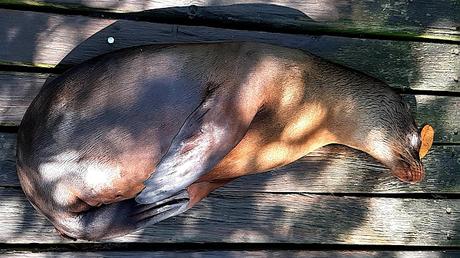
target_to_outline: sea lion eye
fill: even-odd
[[[421,142],[417,133],[413,133],[410,137],[410,142],[411,146],[418,149],[419,145],[420,147],[420,142]]]

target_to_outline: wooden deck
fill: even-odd
[[[276,0],[267,4],[260,0],[137,1],[23,0],[0,0],[0,253],[12,256],[73,256],[104,255],[164,257],[183,256],[206,257],[333,257],[460,257],[460,195],[460,3],[456,0],[431,1],[341,0]],[[424,162],[428,176],[421,184],[409,185],[401,183],[389,175],[388,171],[366,154],[340,146],[325,147],[286,167],[268,173],[241,178],[212,194],[200,204],[184,214],[127,236],[99,243],[80,241],[74,242],[60,237],[49,223],[33,209],[24,197],[15,172],[15,132],[25,110],[46,80],[87,59],[120,48],[151,43],[218,41],[223,40],[265,42],[303,49],[330,60],[364,72],[383,80],[400,92],[412,107],[419,123],[429,122],[436,130],[435,144]],[[108,44],[107,37],[114,37],[114,44]]]

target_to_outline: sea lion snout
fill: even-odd
[[[375,128],[370,131],[363,142],[364,147],[363,150],[375,158],[388,168],[395,177],[404,182],[411,183],[416,183],[422,181],[425,175],[425,171],[421,160],[426,154],[429,148],[427,144],[431,145],[433,137],[433,133],[422,133],[418,131],[414,120],[400,120],[398,121],[409,121],[396,130],[395,127],[388,127],[379,129]],[[394,120],[394,123],[399,122]]]
[[[421,159],[425,157],[432,145],[434,136],[434,129],[430,125],[426,124],[420,129],[420,133],[413,133],[409,136],[408,147],[406,147],[408,151],[404,151],[403,154],[399,154],[399,158],[397,159],[396,163],[392,168],[392,173],[399,179],[404,182],[413,183],[419,182],[424,178],[425,174],[424,168]]]
[[[404,182],[411,183],[416,183],[422,181],[425,175],[425,171],[424,170],[423,165],[420,160],[414,159],[410,160],[404,159],[406,158],[401,158],[398,162],[391,170],[392,170],[392,174],[398,178],[400,180]]]

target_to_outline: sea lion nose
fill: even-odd
[[[404,182],[411,183],[416,183],[422,181],[425,175],[425,172],[422,163],[418,160],[408,162],[406,161],[401,161],[400,164],[395,167],[392,172],[398,179]]]

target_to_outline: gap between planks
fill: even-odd
[[[438,250],[440,251],[405,251],[389,251],[394,249],[388,246],[388,250],[375,251],[368,247],[370,250],[360,250],[340,251],[330,250],[328,246],[319,246],[318,250],[272,250],[272,245],[267,245],[266,250],[254,250],[252,245],[247,246],[247,250],[243,250],[245,249],[236,243],[238,250],[231,251],[222,249],[218,250],[196,250],[192,249],[183,251],[175,250],[176,246],[169,246],[172,250],[158,251],[139,251],[133,250],[127,251],[123,250],[117,251],[112,250],[102,251],[82,251],[73,247],[74,251],[46,251],[36,250],[32,251],[18,250],[19,251],[12,250],[4,251],[3,254],[9,257],[93,257],[154,257],[168,258],[185,257],[228,258],[251,257],[256,258],[269,257],[273,258],[277,257],[281,258],[288,257],[304,257],[327,258],[331,257],[344,258],[365,258],[398,257],[421,257],[425,258],[456,257],[460,256],[460,251]],[[54,249],[59,249],[59,246]],[[197,246],[196,244],[191,246]],[[320,248],[323,248],[322,252]]]

